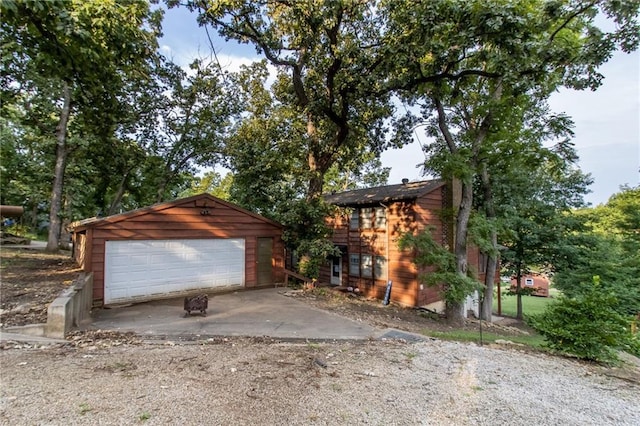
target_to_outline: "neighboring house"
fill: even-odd
[[[270,286],[284,281],[284,245],[282,239],[282,225],[207,194],[202,194],[108,217],[88,219],[72,224],[73,255],[85,272],[93,272],[93,295],[95,304],[103,305],[126,303],[179,296],[195,293]]]
[[[444,307],[438,287],[429,287],[420,283],[418,279],[418,269],[413,262],[413,254],[409,251],[399,251],[398,244],[400,237],[407,232],[415,232],[430,228],[434,239],[446,247],[453,248],[454,230],[453,219],[445,220],[447,213],[451,218],[452,206],[459,204],[460,190],[441,180],[432,180],[413,182],[404,179],[402,184],[355,190],[326,195],[325,200],[329,203],[342,208],[339,214],[327,220],[328,224],[333,230],[332,240],[342,254],[331,259],[330,263],[321,268],[320,280],[334,285],[357,288],[365,296],[382,299],[385,293],[387,282],[392,280],[391,300],[406,306],[419,306],[441,311]],[[485,263],[477,248],[471,246],[468,251],[468,266],[477,273],[479,280],[484,280]],[[468,304],[466,308],[477,313],[477,302]]]
[[[530,274],[528,275],[523,275],[521,279],[521,285],[523,289],[532,289],[531,295],[536,296],[545,297],[549,297],[549,291],[550,283],[549,279],[545,276],[540,274]],[[510,287],[514,292],[517,287],[517,281],[515,277],[512,277],[510,281]]]

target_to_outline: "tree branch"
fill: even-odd
[[[552,42],[560,31],[568,25],[575,18],[594,6],[599,2],[597,1],[592,1],[576,11],[569,16],[552,34],[549,39],[549,42]]]
[[[446,121],[446,113],[439,97],[437,96],[432,96],[432,99],[435,103],[438,115],[438,126],[448,146],[451,153],[457,153],[457,148],[453,136],[450,132],[450,130]]]

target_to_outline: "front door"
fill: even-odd
[[[268,237],[266,238],[258,238],[257,259],[257,285],[268,285],[273,284],[273,277],[272,273],[273,269],[272,260],[272,252],[273,238]]]
[[[331,281],[331,285],[342,285],[342,256],[337,256],[332,258]]]

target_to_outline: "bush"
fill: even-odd
[[[598,277],[594,277],[594,284],[589,290],[578,296],[571,298],[563,296],[549,305],[544,313],[530,317],[530,323],[538,332],[544,336],[548,347],[554,350],[574,355],[582,359],[606,362],[611,362],[617,360],[617,351],[621,349],[637,355],[640,345],[637,336],[633,336],[629,328],[630,320],[616,311],[618,301],[613,294],[605,292],[600,286]]]

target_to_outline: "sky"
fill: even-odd
[[[595,206],[604,203],[624,185],[640,186],[640,54],[637,50],[631,54],[616,52],[610,60],[599,69],[605,78],[602,86],[596,91],[584,91],[562,90],[552,95],[550,102],[552,110],[557,113],[563,112],[573,118],[575,135],[573,141],[580,158],[578,165],[583,172],[590,174],[594,181],[590,188],[591,192],[585,196],[585,200]],[[161,53],[183,67],[196,58],[210,58],[212,44],[221,66],[233,71],[239,69],[240,65],[260,59],[252,45],[242,45],[220,38],[214,29],[208,28],[210,39],[205,29],[196,24],[196,15],[183,8],[176,8],[166,11],[163,26],[164,35],[160,42]],[[412,181],[425,179],[420,167],[425,157],[420,145],[428,142],[428,138],[418,130],[414,137],[414,141],[401,149],[389,150],[381,155],[382,165],[391,168],[388,184],[400,183],[404,177]]]

